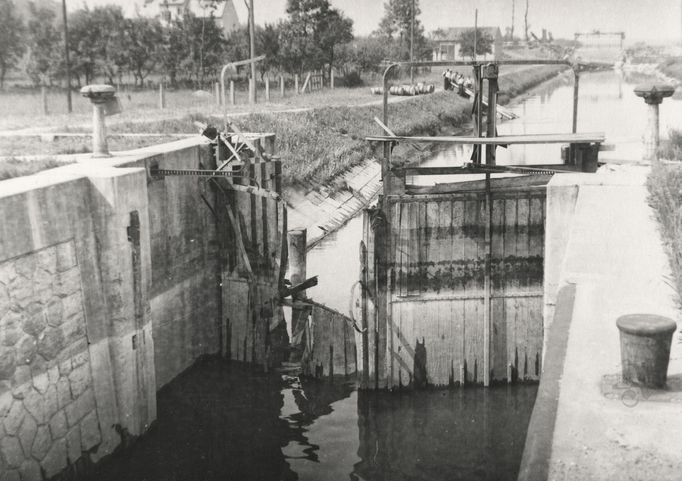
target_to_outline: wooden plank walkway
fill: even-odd
[[[367,141],[390,142],[421,143],[443,143],[467,145],[473,144],[494,145],[531,144],[564,143],[572,144],[603,143],[605,140],[605,134],[600,132],[595,133],[579,133],[573,134],[569,133],[547,134],[515,135],[509,135],[493,137],[449,136],[374,136],[366,137]]]

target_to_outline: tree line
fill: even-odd
[[[223,63],[249,58],[249,28],[239,28],[226,37],[216,21],[215,14],[222,0],[212,0],[208,15],[199,17],[188,11],[167,22],[160,19],[140,16],[127,18],[119,5],[109,5],[92,8],[85,6],[68,14],[68,46],[72,83],[77,86],[91,83],[100,78],[111,84],[122,83],[125,76],[131,75],[136,86],[142,86],[151,74],[160,74],[172,85],[201,86],[216,79]],[[412,0],[388,0],[385,4],[385,14],[377,30],[371,36],[356,38],[353,33],[353,22],[327,0],[287,0],[286,17],[277,23],[255,27],[256,53],[267,57],[258,67],[261,77],[270,72],[300,74],[312,70],[321,70],[328,77],[333,67],[339,69],[348,77],[378,70],[384,60],[405,60],[409,58]],[[11,0],[0,0],[0,88],[4,87],[5,76],[10,69],[21,69],[35,86],[62,84],[66,75],[65,52],[61,17],[54,10],[30,4],[29,18],[21,18]],[[419,59],[430,58],[431,48],[419,18],[419,2],[415,0],[415,57]]]

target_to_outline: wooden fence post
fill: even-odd
[[[43,112],[44,115],[49,115],[48,103],[47,94],[47,89],[45,86],[41,86],[41,100]]]

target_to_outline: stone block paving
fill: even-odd
[[[73,241],[68,241],[0,263],[0,481],[13,480],[26,481],[41,480],[58,474],[102,441],[93,389],[85,326],[80,272]]]

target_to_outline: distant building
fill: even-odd
[[[468,30],[473,30],[473,27],[453,27],[455,28],[442,29],[435,32],[433,36],[434,43],[433,56],[433,61],[463,60],[460,52],[461,44],[460,35]],[[478,27],[478,30],[490,35],[493,39],[492,54],[488,54],[483,57],[483,60],[497,60],[501,58],[503,38],[501,31],[498,27]]]
[[[200,18],[213,16],[223,31],[224,36],[227,37],[234,31],[241,27],[236,9],[233,0],[207,1],[209,0],[145,0],[141,14],[160,18],[163,22],[168,23],[177,18],[182,18],[185,14],[189,12]]]

